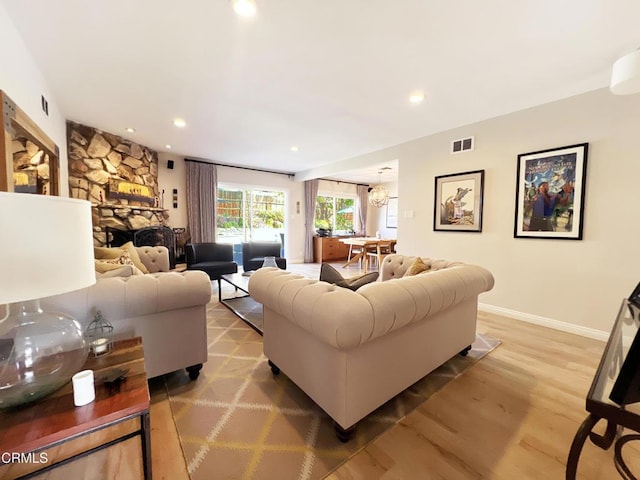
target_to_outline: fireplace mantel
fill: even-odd
[[[162,212],[169,212],[169,210],[164,208],[156,207],[141,206],[131,205],[113,204],[107,203],[92,203],[92,208],[107,208],[115,210],[124,209],[139,210],[143,211]]]

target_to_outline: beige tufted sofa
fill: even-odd
[[[275,373],[281,370],[335,420],[338,435],[343,441],[347,441],[350,428],[372,411],[460,352],[465,354],[475,338],[478,295],[493,288],[494,278],[489,271],[479,266],[441,260],[422,259],[431,270],[414,276],[402,277],[417,258],[395,254],[384,257],[379,280],[354,291],[273,268],[260,269],[249,279],[249,294],[264,306],[264,351]]]
[[[100,310],[105,318],[113,325],[116,338],[142,336],[147,376],[151,378],[186,367],[191,378],[197,378],[200,369],[207,358],[206,306],[211,297],[211,282],[206,273],[199,271],[169,272],[169,256],[166,246],[136,247],[140,259],[151,273],[124,277],[98,278],[96,284],[90,287],[72,292],[42,299],[42,307],[52,311],[60,311],[72,315],[86,327],[94,317],[96,310]]]

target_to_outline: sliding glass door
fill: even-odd
[[[281,191],[252,188],[238,187],[221,184],[218,186],[216,235],[219,242],[234,244],[234,261],[241,263],[241,242],[256,241],[273,241],[282,243],[281,253],[284,257],[285,194]]]

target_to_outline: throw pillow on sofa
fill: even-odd
[[[104,273],[119,269],[124,266],[128,266],[133,275],[138,275],[144,273],[137,268],[132,260],[128,251],[123,249],[119,257],[111,259],[99,259],[95,260],[95,268],[97,273]]]
[[[134,265],[145,274],[151,273],[150,272],[141,260],[137,250],[132,241],[126,243],[119,248],[121,248],[128,251],[131,259]]]
[[[115,259],[120,257],[124,251],[122,248],[116,247],[111,248],[111,247],[94,247],[94,258],[97,260],[108,260]]]
[[[114,269],[106,271],[102,273],[96,270],[96,280],[100,278],[123,277],[129,277],[135,274],[143,274],[133,265],[122,265]]]
[[[419,256],[412,264],[403,276],[407,277],[430,271],[430,267],[426,265],[422,259]]]
[[[355,277],[345,278],[333,267],[329,264],[323,263],[321,267],[319,280],[334,284],[338,286],[350,289],[355,291],[362,286],[377,280],[379,273],[377,272],[372,272]]]
[[[119,247],[94,247],[94,258],[97,260],[113,260],[121,257],[123,252],[127,252],[134,266],[144,274],[150,273],[147,268],[141,260],[134,244],[130,241]]]

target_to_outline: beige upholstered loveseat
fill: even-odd
[[[260,269],[249,280],[249,291],[252,297],[264,306],[264,351],[275,373],[281,370],[322,408],[335,422],[338,435],[344,442],[348,439],[349,429],[368,414],[458,353],[465,354],[475,338],[478,295],[491,289],[494,283],[493,275],[483,267],[456,262],[422,259],[431,270],[414,276],[403,276],[417,258],[394,254],[384,259],[379,280],[365,285],[354,291],[274,268]]]
[[[141,275],[105,277],[101,276],[93,286],[72,292],[42,299],[42,307],[52,311],[60,311],[74,316],[86,329],[98,309],[113,326],[116,338],[142,336],[147,376],[150,378],[187,367],[190,377],[197,378],[200,369],[207,358],[206,306],[211,297],[211,282],[206,273],[199,271],[169,272],[169,255],[166,247],[154,246],[150,247],[135,247],[140,259],[150,273]]]

